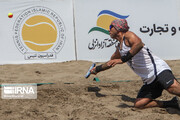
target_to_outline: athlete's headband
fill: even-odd
[[[113,27],[115,27],[115,29],[121,32],[127,32],[129,29],[129,27],[126,20],[124,19],[117,19],[115,20],[114,20],[111,22],[110,29]]]

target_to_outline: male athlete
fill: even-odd
[[[161,96],[164,89],[168,91],[170,93],[180,97],[180,85],[177,81],[172,73],[170,68],[165,61],[156,56],[150,51],[136,34],[130,31],[126,20],[124,19],[117,19],[113,21],[112,22],[110,26],[109,31],[111,38],[115,39],[121,43],[117,46],[116,50],[109,61],[101,65],[94,67],[91,71],[92,74],[97,74],[98,72],[106,70],[116,65],[117,64],[122,64],[126,62],[131,68],[135,73],[141,77],[144,84],[141,88],[137,96],[134,106],[137,108],[161,107],[163,108],[170,107],[180,109],[180,102],[178,97],[171,98],[173,99],[169,101],[162,101],[154,100],[157,98]]]

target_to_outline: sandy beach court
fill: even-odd
[[[87,79],[84,77],[88,69],[92,62],[86,61],[72,61],[68,62],[45,64],[34,64],[12,65],[0,65],[0,83],[55,83],[50,85],[44,85],[38,86],[38,90],[37,99],[33,100],[21,99],[23,100],[7,99],[0,99],[0,108],[1,120],[171,120],[180,120],[180,111],[172,108],[151,108],[142,110],[133,108],[133,103],[140,88],[142,84],[141,80],[126,64],[118,65],[111,69],[100,73],[96,76],[92,75]],[[177,79],[180,80],[180,60],[173,60],[171,61],[167,61]],[[173,96],[168,93],[164,90],[162,97],[157,98],[163,100],[170,100]],[[93,81],[93,77],[98,77],[100,81],[99,82]]]

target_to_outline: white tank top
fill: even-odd
[[[144,45],[144,47],[134,56],[133,56],[131,60],[127,61],[127,63],[134,72],[141,77],[144,83],[145,84],[149,84],[153,82],[158,74],[162,72],[164,70],[171,70],[170,68],[165,61],[156,56]],[[131,48],[131,47],[126,46],[124,40],[123,41],[122,49],[121,51],[119,45],[118,48],[121,55],[122,56],[126,55],[127,53]]]

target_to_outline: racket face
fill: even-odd
[[[85,78],[88,78],[89,77],[91,73],[90,70],[94,67],[95,67],[96,64],[94,62],[89,69],[85,76]]]

